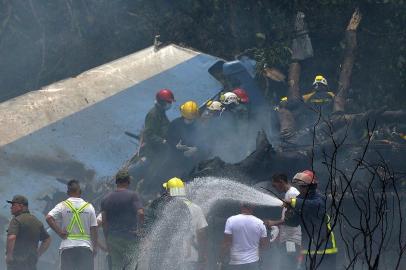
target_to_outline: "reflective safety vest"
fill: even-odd
[[[90,240],[90,235],[86,233],[80,215],[83,211],[89,204],[88,202],[87,202],[79,208],[75,208],[72,203],[68,200],[67,200],[63,203],[71,210],[72,214],[72,218],[66,229],[68,234],[67,239],[76,240]],[[78,232],[73,230],[76,225],[78,229]]]
[[[317,92],[317,91],[313,91],[309,93],[302,96],[304,102],[307,103],[320,104],[324,104],[332,102],[335,97],[335,95],[334,93],[330,91],[326,92],[323,92],[323,97],[320,97],[320,94],[322,94]],[[288,97],[284,96],[286,97],[282,97],[280,101],[280,104],[285,103],[288,101]]]
[[[330,219],[329,215],[326,215],[327,220],[326,225],[327,223],[327,232],[329,235],[329,242],[326,249],[318,249],[317,251],[313,250],[304,250],[303,249],[302,254],[308,255],[306,254],[315,254],[315,253],[319,255],[328,254],[336,254],[338,251],[338,247],[337,249],[334,233],[331,228]]]
[[[335,95],[334,93],[329,91],[330,92],[321,93],[325,96],[321,97],[319,96],[322,94],[315,91],[310,92],[310,93],[303,95],[303,99],[305,103],[322,104],[328,103],[332,102],[335,97]]]

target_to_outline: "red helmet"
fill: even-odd
[[[171,103],[175,101],[174,96],[171,90],[167,89],[162,89],[156,93],[156,99],[158,102],[162,102]]]
[[[244,89],[240,88],[237,88],[232,91],[232,92],[236,94],[240,100],[242,104],[243,103],[248,103],[249,101],[249,97],[247,93]]]
[[[294,177],[293,180],[293,182],[298,184],[299,185],[308,185],[317,184],[318,182],[316,177],[313,171],[309,170],[305,170],[305,171],[297,173]]]

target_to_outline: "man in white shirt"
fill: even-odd
[[[49,225],[58,235],[62,240],[60,247],[61,259],[61,270],[93,270],[94,266],[93,256],[97,253],[97,222],[94,207],[89,203],[80,198],[81,194],[80,186],[78,180],[70,180],[67,185],[67,189],[68,199],[56,205],[47,215],[46,220]]]
[[[229,253],[230,257],[229,265],[234,269],[243,270],[259,270],[259,255],[260,249],[263,249],[268,246],[268,241],[266,228],[262,221],[253,215],[253,206],[246,203],[241,203],[241,214],[233,216],[227,219],[225,227],[223,244],[220,256],[220,260],[218,264],[222,264],[227,254]]]
[[[279,225],[279,249],[281,253],[279,269],[296,269],[298,264],[298,258],[300,254],[302,236],[301,231],[300,225],[292,226],[288,226],[292,224],[286,224],[285,221],[286,221],[285,216],[287,209],[283,207],[280,220],[266,220],[265,223],[268,227],[275,226]],[[297,189],[289,184],[287,176],[284,174],[275,174],[272,178],[272,185],[279,193],[284,193],[284,199],[287,200],[297,197],[300,193]]]

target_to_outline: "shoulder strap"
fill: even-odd
[[[65,200],[64,203],[72,212],[72,218],[66,229],[68,233],[68,238],[71,239],[82,239],[86,240],[90,238],[90,236],[86,234],[84,228],[80,215],[83,211],[89,204],[90,203],[86,202],[79,208],[75,208],[72,203],[68,200]],[[79,229],[80,234],[72,234],[73,230],[73,229],[76,224]]]

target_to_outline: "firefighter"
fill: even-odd
[[[186,241],[183,265],[183,270],[197,270],[204,269],[207,263],[207,230],[208,224],[201,208],[197,205],[187,199],[184,182],[180,178],[174,177],[162,185],[167,191],[170,197],[176,198],[184,203],[189,211],[190,222],[188,223],[190,226],[189,231],[189,235],[186,236]]]
[[[155,169],[160,162],[164,159],[168,151],[166,136],[169,125],[169,121],[166,115],[166,111],[170,109],[174,101],[175,103],[174,95],[172,91],[168,89],[161,89],[156,93],[154,106],[148,113],[145,118],[144,129],[139,142],[140,148],[136,155],[133,157],[129,171],[135,180],[134,184],[141,179],[150,178],[157,178],[161,175],[160,171]],[[149,188],[148,183],[144,183],[143,188]],[[150,182],[148,179],[146,182]]]
[[[150,269],[164,269],[166,261],[161,259],[168,256],[176,255],[171,262],[172,266],[177,266],[172,269],[189,270],[198,270],[205,269],[207,262],[207,228],[208,224],[201,208],[187,199],[184,181],[177,177],[173,177],[163,184],[164,194],[153,202],[150,208],[152,213],[148,217],[154,220],[149,220],[154,236],[152,240],[157,242],[151,244],[152,252],[160,255],[149,262]],[[165,230],[155,230],[153,225],[159,218],[159,224],[166,223]],[[174,246],[179,247],[179,249],[174,249]],[[174,237],[168,240],[168,236]]]
[[[240,88],[236,88],[231,92],[237,95],[239,103],[236,107],[237,115],[238,113],[238,118],[241,119],[247,120],[249,117],[249,109],[250,111],[249,104],[249,97],[247,93],[244,89]]]
[[[223,104],[224,108],[224,115],[232,114],[236,119],[237,117],[237,108],[239,104],[239,99],[237,95],[235,93],[231,92],[227,92],[221,95],[220,96],[220,102]]]
[[[199,108],[196,102],[192,101],[187,101],[180,106],[181,117],[174,120],[169,124],[167,136],[168,143],[173,150],[175,150],[175,153],[181,153],[185,157],[194,157],[199,150],[195,138],[197,126],[197,121],[196,121],[199,117]]]
[[[146,116],[145,121],[145,125],[143,133],[143,153],[147,158],[151,156],[155,155],[162,150],[165,146],[167,141],[166,138],[166,134],[170,123],[166,115],[166,111],[171,108],[172,104],[175,100],[172,91],[168,89],[163,89],[156,93],[155,103],[154,107],[150,110]]]
[[[302,141],[311,139],[309,130],[319,121],[320,115],[324,118],[329,118],[333,113],[334,102],[335,94],[330,90],[326,79],[321,75],[317,75],[314,80],[313,85],[313,89],[301,97],[301,99],[288,100],[288,97],[283,97],[278,106],[274,107],[278,114],[280,129],[280,136],[282,141],[289,144],[296,143],[297,138],[301,138]],[[321,141],[323,138],[323,133],[318,133],[317,136]]]
[[[201,117],[203,122],[209,122],[210,120],[211,119],[219,117],[225,109],[222,103],[218,101],[213,100],[210,100],[206,102],[206,107]]]
[[[309,105],[313,108],[317,109],[321,109],[323,113],[327,114],[331,114],[333,110],[333,104],[335,96],[334,92],[330,91],[327,81],[323,75],[317,75],[314,79],[313,85],[313,89],[307,93],[302,96],[302,99],[305,104]],[[293,108],[298,104],[289,104],[287,96],[281,99],[280,106],[283,107]]]
[[[298,186],[300,195],[295,198],[285,199],[285,206],[290,207],[293,211],[295,215],[299,216],[300,224],[302,228],[302,253],[306,258],[306,264],[308,269],[315,269],[317,265],[321,265],[316,269],[326,269],[331,270],[336,269],[336,257],[338,250],[336,244],[335,237],[331,227],[330,218],[326,212],[326,200],[325,196],[319,193],[317,189],[317,179],[313,171],[307,170],[297,173],[294,177],[292,182]]]

